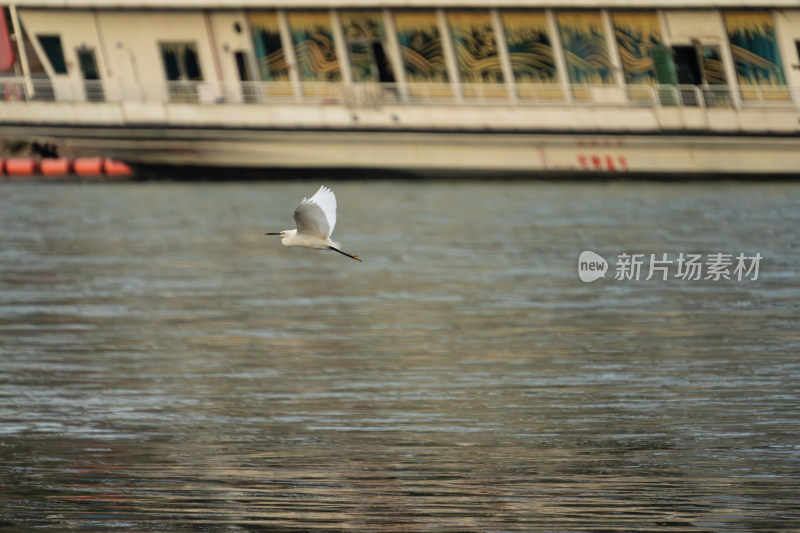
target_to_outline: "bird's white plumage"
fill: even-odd
[[[317,192],[310,198],[304,198],[294,212],[294,218],[298,229],[291,229],[280,232],[266,233],[266,235],[280,235],[282,244],[289,247],[303,247],[321,250],[332,250],[358,261],[362,261],[358,256],[342,251],[339,244],[331,240],[330,237],[336,225],[336,218],[337,204],[335,194],[328,188],[322,185]]]
[[[304,197],[294,212],[294,218],[297,225],[297,232],[328,239],[334,230],[336,223],[336,214],[337,208],[336,197],[332,190],[322,185],[320,188],[310,199]]]

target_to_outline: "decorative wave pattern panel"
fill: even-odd
[[[612,18],[616,40],[626,81],[629,84],[658,84],[658,78],[652,52],[656,48],[664,46],[659,20],[655,13],[613,13]]]
[[[731,49],[740,85],[776,86],[786,84],[778,47],[774,25],[771,15],[767,12],[747,12],[735,13],[727,12],[724,16]]]
[[[502,68],[497,46],[495,34],[489,13],[475,12],[449,12],[448,19],[452,34],[457,62],[462,82],[474,84],[497,84],[503,82]]]
[[[601,15],[596,13],[562,12],[557,14],[560,35],[566,59],[569,78],[572,83],[581,84],[614,84],[611,62],[608,53]]]
[[[448,83],[449,79],[443,51],[441,37],[435,13],[431,12],[397,12],[394,17],[405,72],[407,81],[411,83]]]
[[[338,59],[336,53],[329,14],[325,12],[307,12],[303,13],[290,13],[288,17],[298,65],[298,70],[301,81],[312,82],[337,82],[341,80],[341,76]]]
[[[558,83],[558,77],[554,52],[547,25],[547,20],[544,13],[521,12],[504,12],[502,17],[507,45],[516,83],[539,83],[554,84]]]
[[[289,82],[289,68],[282,44],[278,20],[276,13],[251,13],[248,17],[259,67],[260,77],[262,81],[270,81]]]

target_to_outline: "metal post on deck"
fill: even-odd
[[[445,13],[444,9],[437,9],[436,12],[442,44],[444,54],[451,85],[453,89],[456,103],[463,103],[463,93],[461,83],[457,57],[452,39],[452,34]]]
[[[99,19],[98,10],[92,10],[93,21],[98,42],[97,53],[104,71],[104,75],[101,75],[98,84],[102,87],[105,85],[110,88],[112,79],[114,73],[107,58],[105,39]],[[117,86],[118,95],[114,95],[121,101],[123,100],[121,87],[118,81]],[[104,98],[108,98],[108,90],[103,90]]]
[[[299,72],[299,68],[290,27],[287,14],[285,10],[281,9],[277,11],[278,24],[280,31],[281,42],[286,62],[289,68],[289,79],[292,87],[295,100],[300,101],[304,99],[304,91]]]
[[[490,12],[492,24],[495,35],[495,40],[500,61],[509,102],[515,103],[518,100],[514,75],[513,68],[508,48],[503,24],[501,16],[497,9],[491,9]]]
[[[409,102],[409,92],[405,69],[401,49],[393,16],[389,9],[383,9],[383,19],[385,30],[385,36],[388,47],[389,56],[391,59],[392,67],[395,78],[395,83],[403,102]]]
[[[551,8],[545,11],[547,20],[547,25],[551,40],[559,79],[564,97],[565,103],[571,104],[573,100],[567,62],[562,43],[559,26],[554,12]]]
[[[332,9],[328,12],[331,19],[331,30],[336,54],[339,59],[339,66],[342,77],[342,80],[345,84],[349,84],[355,81],[351,67],[350,52],[348,44],[342,27],[342,23],[337,10]]]
[[[203,13],[204,24],[211,51],[212,60],[215,73],[215,79],[217,87],[217,92],[218,98],[223,98],[227,99],[226,89],[224,85],[221,63],[219,57],[219,51],[217,47],[216,37],[211,22],[209,10],[204,10]]]
[[[722,11],[717,10],[718,26],[721,31],[722,41],[720,44],[720,52],[732,104],[735,109],[741,109],[742,105],[742,96],[739,90],[738,79],[733,56],[730,45],[727,29]]]
[[[9,7],[13,27],[21,62],[25,83],[27,98],[28,100],[34,96],[34,87],[32,82],[30,69],[26,49],[25,40],[20,23],[16,5],[12,3]]]
[[[616,32],[610,12],[604,9],[601,12],[602,21],[607,41],[607,48],[612,67],[615,85],[627,90],[625,75],[620,52],[616,37]]]

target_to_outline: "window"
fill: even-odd
[[[88,101],[105,101],[103,87],[96,61],[94,50],[90,49],[78,49],[76,52],[79,66],[83,75],[86,97]]]
[[[198,55],[195,43],[170,43],[168,44],[161,44],[161,51],[164,64],[166,77],[168,81],[202,81],[202,74],[200,69]]]
[[[59,35],[38,35],[37,37],[52,67],[56,74],[67,74],[67,69],[62,45],[61,40]]]
[[[198,82],[203,80],[200,68],[196,45],[192,43],[162,43],[160,46],[168,87],[170,100],[181,102],[198,102],[198,84],[193,82]]]

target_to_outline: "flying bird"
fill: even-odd
[[[272,233],[265,233],[265,235],[280,235],[282,244],[286,246],[304,247],[321,250],[332,250],[358,261],[362,261],[359,257],[342,251],[339,244],[330,239],[336,223],[336,213],[337,207],[336,198],[332,190],[322,185],[319,190],[309,199],[304,197],[294,212],[294,219],[298,228]]]

